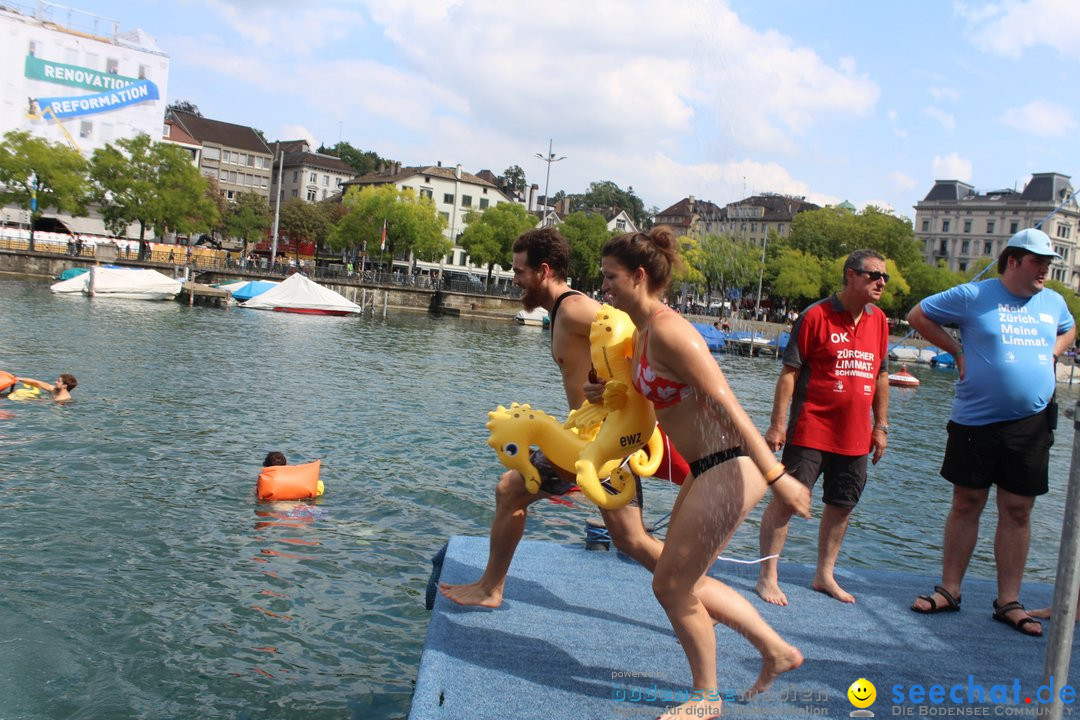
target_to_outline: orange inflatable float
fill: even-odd
[[[257,496],[259,500],[274,501],[310,499],[322,496],[324,492],[324,484],[319,478],[319,474],[321,461],[317,460],[312,462],[298,465],[281,465],[264,467],[260,473],[257,484]]]
[[[4,371],[0,371],[0,393],[15,385],[17,381],[16,376]]]

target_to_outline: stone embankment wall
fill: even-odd
[[[365,307],[373,303],[378,312],[386,302],[391,309],[406,309],[464,316],[478,316],[512,320],[521,305],[515,298],[440,291],[429,288],[415,288],[392,285],[376,285],[347,278],[315,278],[319,283],[358,303],[366,298]],[[0,249],[0,274],[41,278],[54,278],[65,270],[74,267],[90,267],[96,263],[94,259],[25,251],[12,251]],[[197,270],[195,278],[198,283],[210,284],[232,280],[280,280],[282,276],[234,269],[222,270]],[[173,264],[130,260],[114,260],[111,264],[155,269],[172,277],[180,272]]]

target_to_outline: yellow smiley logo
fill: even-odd
[[[851,704],[857,708],[864,709],[873,704],[876,698],[876,688],[872,683],[864,678],[860,678],[851,685],[848,690],[848,697]]]

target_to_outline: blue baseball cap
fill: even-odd
[[[1045,232],[1031,227],[1018,232],[1011,237],[1007,244],[1006,248],[1018,248],[1040,256],[1050,256],[1060,258],[1062,256],[1054,251],[1051,240]]]

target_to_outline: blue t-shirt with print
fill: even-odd
[[[965,378],[958,382],[951,417],[954,422],[976,426],[1028,417],[1042,411],[1048,404],[1055,390],[1056,380],[1053,368],[1053,348],[1058,335],[1068,331],[1075,324],[1064,300],[1056,291],[1045,289],[1027,298],[1011,294],[998,278],[960,285],[920,301],[922,310],[929,319],[941,325],[954,323],[959,326],[964,350]]]

